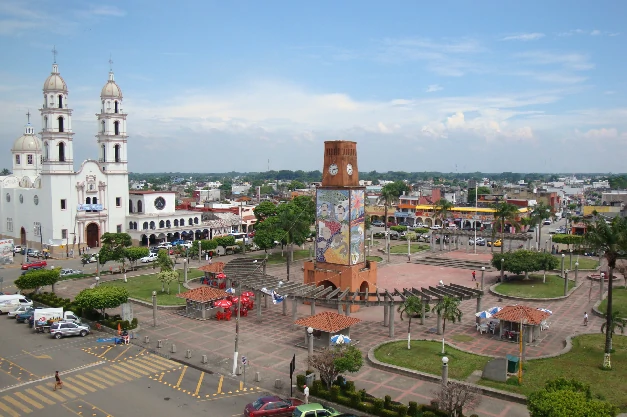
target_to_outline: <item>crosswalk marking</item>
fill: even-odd
[[[147,355],[143,356],[144,361],[145,360],[151,361],[158,364],[168,368],[173,367],[177,365],[176,363],[170,360],[159,357],[161,356],[153,355]]]
[[[129,346],[126,348],[118,355],[113,359],[111,360],[114,362],[116,361],[123,355],[132,347],[130,346]]]
[[[59,394],[59,395],[68,397],[70,399],[74,399],[77,397],[73,393],[65,389],[65,383],[63,387],[63,388],[57,390],[57,391]],[[65,402],[65,399],[64,400]]]
[[[102,385],[90,379],[83,375],[77,374],[76,373],[75,377],[98,388],[103,389],[107,388],[106,385]]]
[[[87,395],[87,393],[79,388],[72,384],[68,385],[65,385],[63,389],[69,389],[74,392],[82,396]]]
[[[127,362],[127,364],[131,364],[140,368],[144,369],[148,371],[148,373],[155,373],[163,367],[156,368],[157,365],[136,360],[137,361]]]
[[[54,405],[56,403],[53,401],[46,397],[48,396],[43,396],[38,393],[34,390],[29,388],[30,389],[25,389],[25,392],[32,396],[34,398],[36,398],[41,401],[50,405]]]
[[[143,375],[134,372],[126,367],[121,365],[125,365],[125,363],[121,363],[119,364],[113,365],[112,368],[114,368],[119,371],[133,376],[137,378],[143,377],[141,376]]]
[[[151,372],[137,366],[135,361],[131,362],[126,361],[128,362],[118,363],[117,366],[120,366],[129,369],[136,373],[143,375],[141,376],[146,375],[151,373]]]
[[[76,385],[80,386],[81,388],[91,392],[97,392],[95,391],[97,390],[90,386],[85,384],[84,382],[77,380],[73,378],[65,378],[70,382],[71,382]]]
[[[2,397],[3,400],[9,403],[15,407],[19,409],[25,413],[31,413],[33,410],[8,395],[6,395]]]
[[[14,395],[18,397],[23,401],[38,409],[43,409],[44,407],[43,405],[35,401],[28,396],[20,392],[15,392]]]
[[[113,374],[108,370],[104,371],[105,370],[93,370],[92,372],[98,376],[108,378],[112,380],[116,383],[118,384],[124,382],[123,380]]]
[[[0,411],[2,411],[8,415],[8,416],[15,417],[20,417],[20,414],[16,412],[12,409],[8,407],[8,406],[1,402],[0,403]]]
[[[88,373],[85,374],[85,375],[90,377],[91,378],[106,384],[112,386],[116,385],[116,382],[113,382],[105,379],[99,376],[92,372]]]
[[[41,391],[45,395],[50,397],[54,399],[59,402],[63,402],[66,399],[59,395],[50,388],[43,385],[39,385],[34,387],[35,388]]]
[[[122,379],[126,379],[128,381],[134,380],[136,378],[132,376],[124,373],[120,371],[117,371],[113,369],[109,368],[108,370],[107,368],[107,372],[113,375],[115,375]]]

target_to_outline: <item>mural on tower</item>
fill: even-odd
[[[317,228],[316,251],[316,261],[325,262],[344,265],[354,265],[365,261],[365,223],[364,190],[334,189],[318,189],[316,198],[317,216],[316,222]]]

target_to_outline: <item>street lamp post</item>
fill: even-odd
[[[545,245],[544,252],[547,252],[548,251],[547,247],[548,249],[548,241],[549,243],[548,239],[546,240],[545,241]]]
[[[570,260],[569,258],[570,264],[569,270],[570,269],[572,269],[572,259],[573,249],[570,249],[569,254]]]
[[[98,276],[96,276],[95,279],[95,286],[97,287],[99,284],[100,277]]]
[[[483,292],[484,288],[484,281],[485,267],[481,267],[481,289]]]
[[[501,275],[500,279],[501,277],[501,282],[503,282],[504,278],[504,261],[505,261],[503,257],[501,260],[501,269],[500,273]]]
[[[574,284],[575,288],[577,286],[578,276],[578,271],[579,263],[578,260],[575,264],[575,280]]]
[[[562,253],[561,260],[562,258],[561,267],[562,276],[564,276],[564,269],[565,255],[566,254]]]
[[[448,381],[448,363],[449,361],[448,357],[444,356],[443,358],[442,356],[442,386],[446,388]]]
[[[308,327],[306,331],[307,331],[308,343],[308,358],[307,367],[309,370],[309,364],[313,355],[313,333],[314,329],[312,327]]]
[[[564,296],[566,296],[568,292],[568,275],[569,271],[567,268],[564,273]]]
[[[156,291],[152,291],[152,295],[153,313],[153,327],[156,327],[157,325],[157,295]]]
[[[239,325],[241,309],[241,305],[242,289],[241,280],[238,280],[238,294],[237,296],[238,300],[237,305],[236,320],[235,333],[235,342],[233,368],[233,375],[236,375],[237,366],[238,362],[238,355],[239,333]]]

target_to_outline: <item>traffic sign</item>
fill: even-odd
[[[246,356],[243,356],[241,357],[242,365],[247,366],[249,364],[248,360]]]

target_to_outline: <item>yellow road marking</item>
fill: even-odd
[[[126,365],[126,363],[121,363],[117,365],[113,365],[112,368],[114,368],[120,372],[122,372],[133,376],[136,378],[141,378],[142,376],[141,374],[133,372],[125,366],[120,366],[122,365]]]
[[[158,380],[160,382],[161,382],[163,377],[165,374],[165,372],[162,372],[159,377]]]
[[[84,383],[83,381],[77,380],[73,378],[67,378],[67,380],[71,382],[76,385],[77,385],[86,390],[92,392],[96,392],[96,389]]]
[[[111,346],[106,349],[102,354],[98,355],[98,357],[102,358],[108,351],[112,349],[115,345],[113,346]]]
[[[70,385],[66,385],[62,388],[65,389],[69,389],[74,392],[82,396],[87,395],[87,393],[81,389],[77,388],[75,385],[71,384]]]
[[[99,370],[93,370],[92,372],[100,377],[109,379],[113,381],[115,383],[120,383],[124,382],[123,380],[118,377],[107,371]]]
[[[23,401],[38,409],[43,409],[44,407],[43,405],[31,399],[31,398],[24,394],[20,392],[15,392],[12,394],[19,398]]]
[[[96,382],[84,375],[78,374],[77,373],[74,377],[84,381],[98,388],[103,389],[107,388],[107,386],[105,385],[100,384]]]
[[[149,361],[158,365],[159,365],[163,368],[172,368],[178,365],[174,362],[154,355],[149,355],[151,356],[143,356],[142,360],[147,362],[148,363]]]
[[[217,393],[221,393],[222,389],[223,379],[224,381],[224,377],[225,376],[221,375],[219,381],[217,391]]]
[[[135,379],[133,376],[127,375],[120,371],[117,371],[110,368],[108,368],[106,372],[110,373],[113,375],[115,375],[121,379],[126,379],[124,380],[130,381]]]
[[[126,362],[126,364],[129,364],[134,366],[140,368],[144,369],[148,371],[148,373],[155,373],[162,369],[162,367],[152,367],[148,365],[154,365],[149,363],[149,364],[144,363],[139,361],[133,361],[131,362]]]
[[[19,417],[20,415],[19,413],[15,412],[15,411],[4,404],[0,402],[0,410],[4,412],[8,415],[14,417]]]
[[[116,383],[104,378],[99,376],[96,374],[92,372],[88,372],[90,373],[86,373],[85,376],[89,376],[89,377],[108,385],[112,386],[116,385]]]
[[[50,405],[54,405],[56,403],[53,401],[46,397],[48,396],[43,396],[38,393],[32,389],[25,389],[25,392],[29,394],[34,398],[37,398],[43,402],[44,402]]]
[[[118,365],[133,371],[141,376],[153,373],[157,373],[155,372],[157,371],[153,372],[141,368],[136,365],[135,362],[128,361],[126,362],[119,362],[117,363]]]
[[[243,381],[240,381],[240,388],[238,389],[243,390],[244,386],[244,385]]]
[[[62,388],[55,391],[59,393],[59,395],[64,395],[70,399],[74,399],[77,397],[71,392],[66,390],[65,387]]]
[[[188,366],[184,366],[180,376],[176,385],[175,388],[177,388],[180,386],[180,382],[181,383],[185,373],[186,373],[187,367]]]
[[[196,396],[197,396],[201,386],[205,373],[203,372],[202,371],[195,391],[193,395]]]
[[[15,407],[19,409],[25,413],[31,413],[33,410],[25,406],[25,405],[18,401],[8,395],[4,395],[3,400],[9,403]]]
[[[54,399],[60,402],[64,402],[66,399],[59,395],[50,388],[48,388],[48,387],[41,385],[34,387],[37,389],[43,392],[45,396],[49,396]],[[38,395],[41,396],[41,394]]]
[[[23,350],[21,351],[37,359],[53,359],[48,355],[36,355],[32,353],[25,350]]]
[[[128,351],[131,347],[130,345],[129,347],[128,347],[122,351],[119,355],[115,357],[112,361],[115,361]]]

